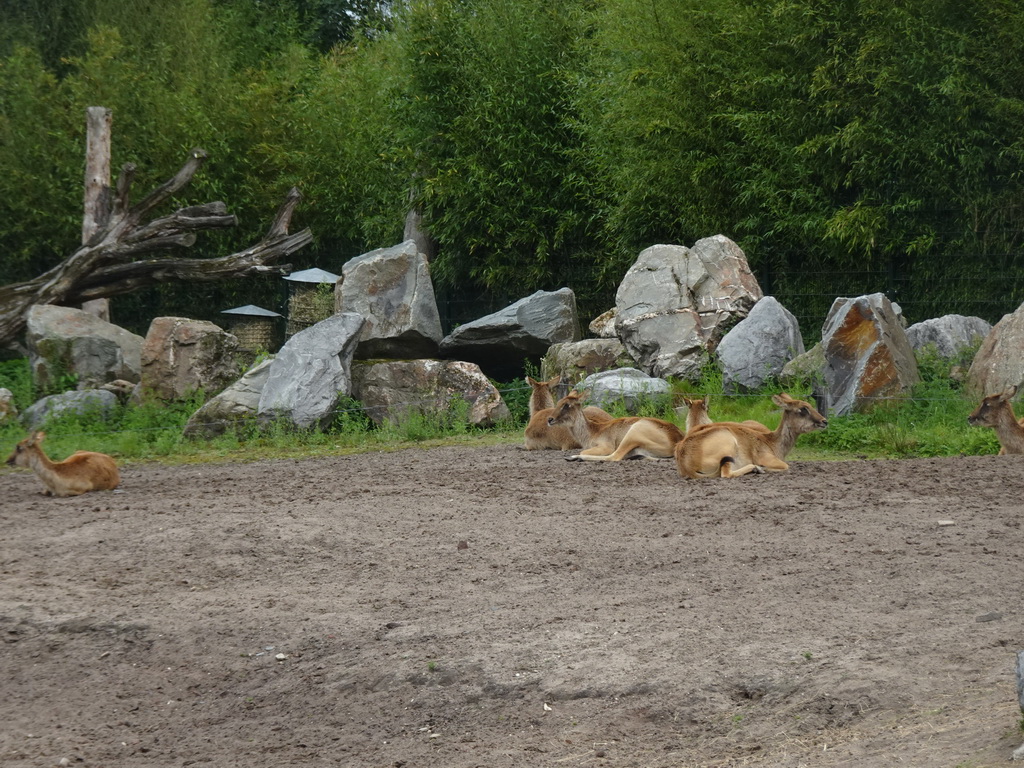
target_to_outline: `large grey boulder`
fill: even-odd
[[[835,300],[823,326],[822,341],[826,363],[824,378],[833,414],[845,415],[851,412],[865,412],[894,398],[905,396],[920,379],[916,361],[905,330],[893,305],[883,293],[878,293],[854,298],[839,298]]]
[[[51,305],[34,305],[27,314],[26,339],[33,380],[37,388],[44,390],[56,388],[62,375],[69,374],[77,377],[77,388],[90,389],[109,381],[120,379],[139,382],[141,374],[141,354],[143,338],[83,310]]]
[[[725,236],[718,235],[700,240],[692,247],[658,244],[645,249],[623,278],[616,295],[616,333],[639,368],[655,377],[674,376],[691,380],[698,380],[705,357],[715,350],[724,332],[745,316],[763,295],[741,249]]]
[[[273,357],[258,363],[233,384],[203,405],[190,417],[183,430],[184,436],[190,438],[211,438],[224,434],[232,425],[238,425],[245,420],[256,416],[262,391],[268,378]]]
[[[723,385],[726,392],[751,391],[759,389],[772,379],[778,379],[787,363],[805,351],[797,319],[773,297],[767,296],[758,301],[750,311],[749,315],[728,331],[717,348],[716,353],[723,375]]]
[[[117,395],[107,391],[91,389],[89,390],[71,391],[44,397],[25,409],[21,417],[21,423],[28,429],[32,430],[41,427],[49,420],[65,415],[94,416],[104,421],[110,418],[118,404]]]
[[[635,363],[626,351],[624,345],[615,338],[597,338],[551,345],[542,362],[541,373],[542,379],[549,379],[556,375],[560,375],[562,384],[571,387],[587,376],[600,371],[622,368],[633,368]]]
[[[409,361],[371,361],[354,363],[352,371],[352,394],[373,421],[378,424],[388,421],[397,422],[412,412],[429,415],[442,420],[458,415],[472,425],[487,426],[508,418],[510,413],[500,394],[476,364],[460,361],[420,359]]]
[[[1004,315],[985,338],[975,356],[967,375],[967,390],[973,397],[981,397],[1001,392],[1012,386],[1022,387],[1024,383],[1024,304],[1012,313]]]
[[[420,252],[412,239],[398,245],[375,250],[352,259],[345,264],[335,287],[335,307],[338,312],[356,312],[364,317],[365,322],[355,354],[357,358],[409,358],[436,357],[443,334],[426,256]]]
[[[648,402],[670,401],[671,386],[663,379],[652,377],[635,368],[620,368],[615,370],[603,371],[588,376],[577,385],[576,390],[588,392],[587,404],[608,410],[617,405],[622,405],[630,412],[634,412],[641,403]]]
[[[524,358],[537,363],[552,344],[579,340],[580,332],[574,292],[567,287],[552,292],[539,291],[492,314],[460,326],[441,341],[440,352],[442,357],[473,362],[479,365],[488,376],[506,380],[522,374]]]
[[[264,421],[282,419],[300,428],[327,427],[333,418],[340,398],[351,395],[351,368],[353,356],[364,321],[360,314],[344,312],[329,317],[293,335],[280,350],[272,362],[257,407],[257,416]]]
[[[955,358],[964,350],[980,344],[992,329],[991,324],[979,317],[970,317],[957,314],[950,314],[911,325],[907,330],[907,337],[913,349],[918,352],[930,344],[940,356],[947,359]]]
[[[200,389],[208,396],[216,395],[237,379],[239,370],[239,343],[236,337],[210,322],[178,317],[159,317],[152,320],[142,348],[142,375],[139,396],[144,399],[151,396],[166,400],[184,399]]]

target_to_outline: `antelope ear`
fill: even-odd
[[[528,375],[527,374],[526,379],[527,383],[532,387],[538,386],[539,382],[538,382],[530,376]]]
[[[561,375],[559,374],[553,377],[546,382],[549,387],[554,387],[561,383]]]
[[[1005,395],[1007,400],[1012,400],[1015,396],[1018,390],[1018,385],[1014,385],[1006,390]]]
[[[772,401],[778,406],[782,408],[786,407],[789,396],[784,393],[780,394],[772,395]]]
[[[32,445],[38,444],[43,442],[47,434],[43,431],[36,431],[31,435],[29,444]]]
[[[590,389],[584,390],[578,392],[578,398],[582,401],[588,398],[590,394]]]
[[[694,400],[689,397],[685,396],[682,399],[684,404],[688,407],[689,407],[693,404]]]

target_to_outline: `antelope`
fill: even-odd
[[[672,457],[675,444],[684,437],[678,427],[670,422],[650,417],[632,417],[612,418],[606,421],[597,421],[586,416],[582,404],[586,394],[574,390],[555,405],[553,413],[547,420],[550,427],[566,426],[583,450],[567,460],[620,461],[628,457],[641,457],[654,459]]]
[[[79,451],[60,462],[53,462],[46,455],[41,446],[46,432],[37,431],[19,443],[6,461],[7,465],[28,468],[35,472],[46,488],[45,494],[61,497],[76,496],[89,491],[114,489],[119,485],[120,479],[117,467],[113,459],[105,454],[87,451]]]
[[[1017,391],[1017,386],[1013,386],[1003,392],[986,396],[978,407],[967,419],[972,426],[990,427],[995,430],[1001,446],[999,454],[1024,454],[1024,418],[1018,421],[1014,414],[1011,401]]]
[[[713,423],[708,413],[709,397],[699,398],[693,398],[685,396],[682,399],[684,405],[678,406],[673,409],[677,416],[682,417],[685,415],[685,433],[691,431],[695,426]]]
[[[529,450],[538,450],[542,449],[567,450],[582,447],[565,426],[549,426],[548,419],[552,415],[555,402],[552,391],[560,382],[561,376],[556,376],[547,381],[538,381],[527,375],[526,379],[532,388],[529,408],[530,418],[525,431],[524,449]],[[601,408],[587,406],[584,410],[585,417],[598,421],[605,421],[613,418]]]
[[[783,394],[773,396],[773,402],[783,409],[782,421],[775,431],[762,431],[744,424],[732,422],[721,422],[697,427],[676,446],[674,453],[679,474],[685,478],[723,477],[729,478],[742,476],[751,472],[786,471],[789,465],[783,460],[791,450],[799,435],[827,427],[827,419],[808,403]]]
[[[682,397],[684,405],[673,408],[677,415],[682,416],[685,410],[686,418],[686,434],[698,426],[714,423],[708,413],[710,395],[701,398]],[[772,431],[756,420],[745,420],[741,425],[760,431],[767,432]]]

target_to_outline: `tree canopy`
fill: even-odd
[[[99,104],[114,110],[114,166],[132,162],[145,189],[171,174],[188,148],[203,145],[214,159],[173,204],[223,199],[240,218],[237,233],[196,244],[207,257],[221,257],[258,238],[266,215],[292,186],[304,195],[295,223],[310,227],[317,241],[302,255],[336,273],[350,257],[400,240],[407,210],[415,206],[438,246],[432,274],[442,292],[515,298],[533,290],[571,285],[589,310],[600,309],[639,250],[657,241],[686,243],[721,232],[741,244],[764,287],[804,319],[819,319],[834,296],[886,289],[914,321],[954,311],[996,319],[1024,299],[1018,280],[1024,173],[1024,7],[999,0],[773,0],[571,0],[554,4],[531,0],[83,0],[0,0],[0,123],[0,247],[3,282],[28,280],[52,267],[79,242],[85,107]],[[277,304],[281,287],[268,280],[203,287],[161,286],[118,299],[117,313],[128,325],[195,306],[198,290],[209,313],[237,303]]]

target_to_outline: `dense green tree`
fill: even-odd
[[[222,198],[242,221],[236,234],[200,242],[199,251],[217,256],[257,238],[287,188],[298,185],[305,197],[294,223],[312,226],[318,242],[303,264],[339,271],[348,257],[398,241],[407,208],[418,207],[439,247],[433,270],[439,288],[506,299],[568,283],[585,300],[605,301],[639,250],[657,241],[686,243],[721,232],[742,245],[765,286],[805,318],[819,319],[835,295],[889,290],[914,319],[955,310],[996,318],[1024,298],[1024,284],[1015,283],[1021,244],[1024,149],[1024,8],[1004,0],[577,0],[555,4],[531,0],[94,0],[0,1],[0,184],[0,256],[5,281],[29,278],[59,260],[79,239],[85,107],[98,104],[114,110],[114,166],[137,164],[136,188],[144,191],[173,173],[193,146],[207,148],[212,160],[178,203]],[[133,317],[250,302],[274,307],[281,285],[207,287],[169,287],[117,301]]]
[[[953,277],[977,256],[998,273],[1008,270],[1007,249],[996,232],[1013,232],[1013,198],[1019,198],[1021,43],[1009,30],[1020,29],[1020,11],[994,0],[968,2],[787,0],[764,5],[732,0],[687,4],[631,0],[608,0],[594,13],[595,35],[581,89],[589,151],[610,194],[606,220],[623,259],[655,239],[688,241],[719,231],[738,239],[769,288],[819,317],[836,294],[885,289],[923,313],[949,311],[954,291],[962,300],[970,289]],[[935,300],[920,304],[922,291]]]
[[[578,150],[581,138],[572,115],[571,76],[579,20],[575,3],[550,4],[539,0],[432,0],[412,3],[399,28],[407,67],[407,95],[396,116],[405,132],[405,146],[416,174],[414,190],[440,248],[433,274],[443,285],[487,288],[511,294],[542,287],[554,287],[578,271],[581,262],[589,273],[594,261],[592,229],[593,211]]]

